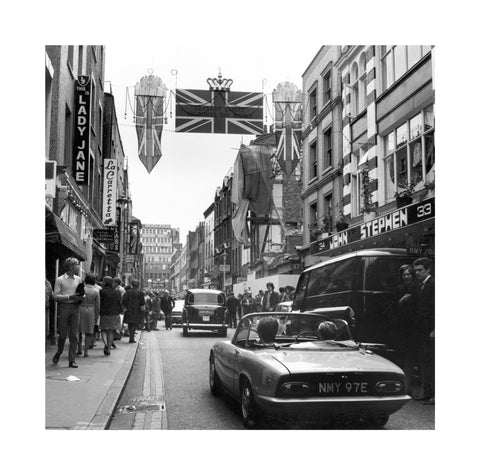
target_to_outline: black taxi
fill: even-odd
[[[186,293],[182,318],[182,322],[183,336],[188,336],[190,330],[207,330],[218,331],[221,336],[226,336],[228,327],[227,318],[226,295],[221,291],[209,289],[190,289]]]

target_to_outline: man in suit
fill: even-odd
[[[274,283],[270,282],[266,284],[267,290],[264,295],[262,305],[264,312],[270,311],[274,311],[276,306],[280,302],[280,297],[278,293],[274,289]]]
[[[419,319],[419,323],[421,334],[421,340],[423,344],[421,362],[421,371],[424,389],[424,399],[427,404],[434,404],[435,385],[434,352],[435,304],[435,289],[433,276],[431,275],[432,269],[431,261],[427,258],[418,258],[413,264],[416,281],[415,296],[417,315],[415,316]]]

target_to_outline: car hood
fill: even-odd
[[[280,363],[291,373],[309,373],[323,371],[332,372],[343,371],[366,371],[373,372],[382,371],[401,372],[401,369],[393,363],[377,355],[359,350],[355,350],[343,351],[339,350],[333,351],[305,351],[297,350],[281,349],[263,353],[262,357],[274,360]]]

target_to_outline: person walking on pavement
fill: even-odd
[[[53,298],[53,289],[50,283],[46,277],[45,278],[45,341],[47,342],[49,335],[49,329],[50,311],[50,307],[51,301]]]
[[[161,299],[158,292],[154,292],[154,295],[152,300],[153,308],[153,328],[155,331],[159,330],[158,327],[158,322],[161,318],[161,312],[162,314],[161,305]]]
[[[419,364],[419,359],[418,354],[421,347],[421,343],[418,339],[421,334],[420,329],[417,324],[418,320],[415,314],[416,306],[414,297],[416,284],[414,278],[414,271],[412,265],[406,264],[400,267],[399,271],[402,282],[395,289],[393,299],[393,310],[394,321],[391,326],[393,331],[392,340],[394,339],[398,342],[396,346],[402,355],[403,363],[402,365],[406,376],[407,386],[407,390],[412,397],[413,383],[414,367]]]
[[[166,290],[162,298],[161,305],[162,311],[164,312],[165,316],[165,327],[167,331],[168,329],[172,330],[172,317],[171,319],[172,309],[173,309],[175,305],[175,301],[173,299],[169,294],[168,290]]]
[[[79,310],[80,314],[80,334],[85,334],[84,349],[83,357],[88,357],[88,351],[91,347],[94,337],[94,329],[95,323],[98,319],[100,310],[100,292],[95,285],[96,280],[94,274],[87,274],[85,278],[85,297],[80,304]]]
[[[259,290],[259,292],[255,297],[255,311],[257,312],[261,312],[262,310],[262,305],[264,294],[263,290]]]
[[[266,284],[267,290],[265,293],[263,300],[262,306],[262,310],[265,312],[270,311],[274,311],[276,306],[279,302],[279,295],[274,289],[274,283],[270,282]]]
[[[239,305],[239,301],[231,291],[227,299],[226,304],[228,311],[229,318],[229,322],[228,322],[231,328],[236,328],[237,324],[237,313]]]
[[[245,291],[240,301],[240,303],[242,310],[242,316],[244,316],[254,311],[254,302],[252,297],[250,293],[246,291]]]
[[[80,264],[77,258],[70,257],[65,260],[65,273],[56,279],[54,287],[54,298],[58,303],[57,311],[58,317],[58,326],[59,334],[57,351],[53,357],[53,363],[57,364],[63,352],[65,343],[68,335],[69,343],[69,367],[74,368],[78,367],[75,360],[78,343],[79,321],[79,304],[83,300],[83,296],[77,294],[77,288],[82,281],[78,275],[80,268]]]
[[[431,275],[432,269],[431,261],[427,258],[419,258],[414,261],[413,266],[417,281],[417,285],[415,291],[415,296],[417,311],[417,316],[421,330],[422,346],[420,368],[424,390],[424,399],[427,404],[435,404],[435,371],[434,366],[435,342],[434,338],[435,320],[435,287],[433,275]]]
[[[123,310],[121,302],[121,296],[119,291],[113,288],[114,282],[113,278],[109,276],[105,276],[103,282],[103,287],[100,291],[100,328],[102,333],[102,337],[105,343],[104,352],[106,356],[110,355],[110,349],[112,345],[114,336],[114,331],[119,328],[120,314]]]
[[[135,333],[141,322],[142,318],[142,308],[145,303],[144,293],[139,288],[139,281],[134,279],[131,283],[131,288],[128,289],[123,297],[122,302],[125,310],[124,313],[124,322],[128,325],[129,337],[129,343],[135,343]]]

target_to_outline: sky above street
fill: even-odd
[[[254,135],[187,133],[175,133],[175,89],[199,89],[208,90],[207,78],[214,77],[221,71],[223,78],[233,79],[231,91],[265,92],[269,106],[264,111],[267,123],[272,124],[272,91],[281,82],[289,81],[302,88],[302,75],[320,48],[321,43],[301,44],[278,44],[274,49],[224,41],[214,44],[196,43],[193,39],[183,44],[175,42],[159,44],[106,44],[105,61],[105,91],[113,93],[124,151],[127,157],[134,216],[144,223],[169,224],[173,227],[180,228],[180,239],[184,244],[186,233],[195,229],[199,222],[204,220],[203,213],[214,200],[216,188],[221,185],[224,177],[233,166],[240,143],[248,144]],[[162,137],[162,157],[149,175],[139,158],[136,132],[133,119],[134,113],[134,86],[144,76],[150,74],[160,77],[168,89],[166,98],[168,123],[164,125]]]

